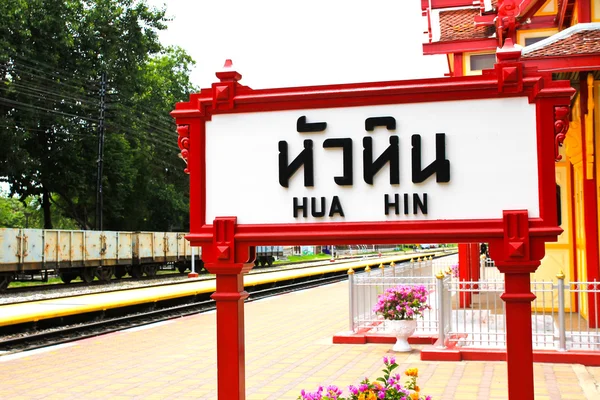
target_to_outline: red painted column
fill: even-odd
[[[459,281],[463,282],[467,281],[471,281],[471,276],[470,274],[471,270],[470,266],[469,253],[470,245],[466,243],[461,243],[458,245],[459,265]],[[461,283],[458,288],[466,291],[460,291],[459,296],[459,305],[461,308],[470,307],[472,303],[472,295],[470,291],[467,291],[471,288],[466,284]]]
[[[456,77],[460,77],[464,75],[463,72],[463,53],[454,53],[454,57],[453,62],[454,60],[454,65],[453,76]]]
[[[534,400],[534,389],[531,302],[535,299],[535,295],[531,292],[530,279],[530,273],[534,273],[545,253],[545,241],[555,240],[556,235],[548,235],[548,237],[530,237],[528,215],[526,210],[518,211],[504,211],[503,220],[504,238],[491,240],[489,244],[490,255],[498,268],[505,276],[505,292],[500,296],[506,305],[506,354],[508,377],[508,392],[510,400]]]
[[[505,293],[500,296],[506,304],[506,339],[509,400],[532,400],[534,396],[534,388],[532,334],[531,309],[531,302],[536,298],[530,289],[530,273],[534,273],[541,261],[535,261],[518,265],[496,261],[496,265],[505,276]]]
[[[471,281],[475,281],[476,282],[480,280],[480,260],[479,255],[480,251],[480,247],[479,243],[469,243],[469,261],[470,277]],[[474,284],[473,286],[474,290],[479,288],[479,284]]]
[[[211,297],[216,303],[217,335],[217,356],[218,400],[245,400],[245,350],[244,327],[244,301],[249,295],[244,291],[243,274],[251,270],[254,265],[255,253],[255,248],[236,243],[235,234],[237,221],[235,217],[217,217],[213,223],[213,237],[212,244],[203,245],[203,257],[205,261],[205,268],[211,273],[216,274],[216,291]]]
[[[217,357],[218,379],[218,400],[245,400],[245,347],[244,324],[244,300],[248,297],[248,293],[244,291],[243,274],[216,274],[216,292],[210,297],[216,301],[217,329]]]

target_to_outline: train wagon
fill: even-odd
[[[155,276],[160,265],[171,262],[183,273],[191,264],[191,247],[184,237],[187,233],[169,232],[133,232],[52,230],[0,228],[0,291],[4,290],[17,275],[53,271],[59,275],[64,282],[68,283],[80,276],[84,282],[90,282],[96,277],[102,281],[109,281],[114,274],[118,279],[128,273],[136,279],[144,275]],[[196,257],[201,267],[201,252],[198,250]]]
[[[283,246],[256,246],[256,255],[255,266],[272,266],[273,262],[277,260],[282,258],[284,253]]]

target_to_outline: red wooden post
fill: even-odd
[[[255,252],[253,247],[236,245],[234,238],[236,218],[216,218],[213,225],[213,244],[203,247],[203,254],[206,269],[210,272],[216,274],[216,291],[211,297],[216,301],[217,337],[218,400],[245,400],[245,351],[244,328],[244,301],[249,295],[244,291],[243,274],[249,271],[254,265]]]
[[[469,257],[469,244],[465,243],[461,243],[458,245],[459,263],[459,280],[462,282],[467,281],[471,281],[471,271]],[[461,291],[459,295],[459,305],[461,308],[470,307],[472,302],[472,293],[468,290],[470,290],[470,285],[461,283],[459,288],[465,291]]]
[[[468,250],[469,258],[470,280],[474,282],[478,282],[480,279],[480,260],[479,255],[480,251],[480,247],[479,243],[471,243],[467,246],[469,246],[469,252]],[[479,289],[479,285],[477,283],[473,284],[473,289]],[[480,292],[476,291],[475,294]]]
[[[528,211],[505,211],[503,220],[504,226],[504,239],[490,242],[490,253],[500,271],[505,274],[505,292],[501,297],[506,304],[506,337],[508,380],[508,392],[510,400],[529,400],[534,398],[533,354],[531,308],[531,302],[537,297],[531,292],[530,281],[530,276],[539,266],[545,250],[543,238],[530,238],[528,215]]]

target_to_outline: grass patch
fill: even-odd
[[[18,287],[33,286],[38,286],[52,284],[62,284],[62,280],[58,277],[54,277],[50,276],[48,278],[48,282],[42,282],[41,280],[27,281],[14,281],[10,283],[9,287],[14,288]]]
[[[330,259],[332,255],[322,253],[321,254],[313,255],[301,255],[299,256],[295,255],[291,255],[287,257],[287,260],[283,261],[275,261],[274,265],[275,264],[294,262],[304,262],[316,260]]]

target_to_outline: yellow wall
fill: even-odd
[[[573,166],[572,170],[573,200],[575,239],[575,261],[578,281],[587,281],[586,241],[585,228],[585,213],[583,191],[583,184],[585,177],[585,170],[583,150],[583,135],[581,127],[580,104],[580,96],[578,94],[572,108],[572,120],[565,141],[566,151],[569,161]],[[582,317],[587,318],[588,311],[587,302],[587,297],[579,292],[578,296],[579,304],[579,310]]]
[[[557,6],[557,0],[547,0],[546,2],[535,15],[536,16],[556,15],[558,11]]]
[[[572,203],[570,194],[571,192],[571,170],[570,165],[566,158],[563,147],[561,150],[563,157],[562,161],[555,164],[556,174],[556,182],[561,188],[561,216],[563,233],[558,238],[557,242],[546,244],[546,252],[545,256],[536,272],[531,277],[532,281],[557,282],[556,275],[562,271],[565,276],[565,282],[569,282],[573,280],[573,270],[574,272],[573,260],[574,254],[573,249],[572,236],[573,222],[571,216]],[[558,304],[557,292],[538,294],[537,299],[532,306],[539,311],[545,310],[555,309]],[[565,309],[571,312],[571,298],[565,298]]]
[[[600,81],[596,81],[594,84],[594,100],[595,104],[594,111],[594,121],[595,129],[594,133],[595,143],[595,159],[596,167],[597,201],[597,207],[598,225],[600,228]],[[600,0],[595,0],[596,3],[600,3]],[[600,9],[600,4],[597,4],[597,8]],[[598,245],[600,248],[600,243]]]
[[[576,237],[576,247],[575,251],[576,255],[577,270],[578,274],[577,279],[579,281],[587,281],[587,277],[585,239],[586,241],[585,233],[584,212],[585,214],[583,198],[583,180],[584,178],[583,163],[580,163],[574,167],[574,172],[573,177],[575,200],[575,213]],[[580,312],[583,317],[587,319],[587,299],[584,294],[579,293],[579,298]]]
[[[592,0],[591,3],[591,14],[592,22],[600,22],[600,0]]]

